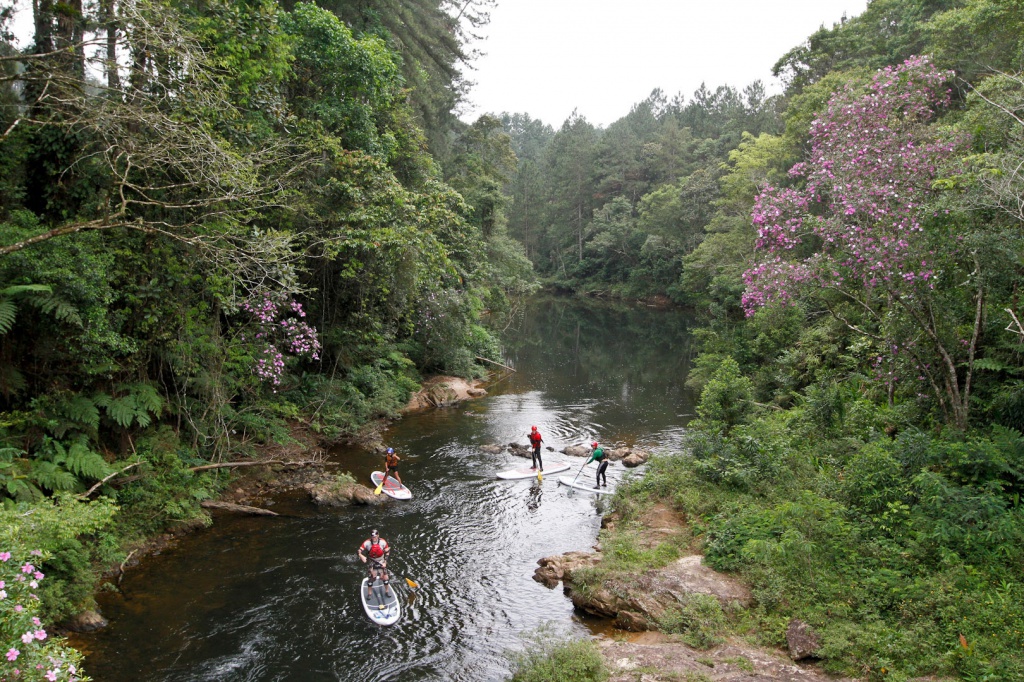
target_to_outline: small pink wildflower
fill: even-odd
[[[13,661],[17,659],[20,654],[20,651],[12,647],[8,651],[6,654],[7,661]]]
[[[45,630],[39,629],[34,632],[34,638],[40,641],[47,639],[47,634]]]
[[[5,552],[0,552],[0,561],[7,562],[11,557],[11,553],[9,552],[3,551]]]
[[[36,569],[31,563],[26,563],[21,567],[21,571],[26,574],[32,573]]]

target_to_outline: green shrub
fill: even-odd
[[[679,606],[668,609],[658,622],[659,627],[662,631],[673,634],[681,634],[686,643],[697,649],[709,649],[724,642],[724,634],[727,628],[726,616],[718,599],[711,595],[694,593],[685,595],[685,599]]]
[[[592,640],[582,640],[554,641],[538,636],[527,643],[527,650],[512,655],[513,671],[512,682],[599,682],[607,679],[609,675],[597,644]]]

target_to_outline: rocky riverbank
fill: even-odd
[[[753,597],[745,585],[704,565],[701,554],[686,554],[664,566],[635,572],[609,569],[600,544],[591,552],[574,552],[539,559],[534,579],[554,589],[560,582],[578,610],[610,619],[615,630],[599,642],[612,681],[700,680],[705,681],[788,681],[823,682],[832,679],[813,666],[813,655],[818,646],[814,634],[797,621],[790,625],[787,650],[771,650],[753,645],[738,637],[712,637],[705,633],[702,647],[691,646],[695,637],[663,632],[687,624],[693,632],[708,626],[699,622],[686,623],[688,617],[699,619],[700,608],[713,598],[721,609],[705,610],[704,618],[752,606]],[[685,545],[687,536],[686,520],[661,503],[643,513],[638,533],[640,549],[650,549],[672,541]],[[618,520],[612,515],[603,526],[613,532]]]

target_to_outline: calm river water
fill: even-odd
[[[87,651],[87,670],[98,682],[167,681],[500,680],[509,674],[507,651],[523,647],[523,638],[546,626],[560,633],[586,633],[588,625],[558,588],[551,590],[532,580],[537,558],[573,550],[587,550],[594,544],[605,507],[589,493],[570,493],[550,475],[543,480],[499,481],[494,473],[524,463],[508,454],[484,454],[479,445],[525,441],[530,425],[536,425],[555,449],[596,439],[609,446],[638,445],[658,451],[676,446],[693,411],[694,396],[683,388],[689,360],[688,318],[680,312],[558,299],[532,301],[524,316],[503,332],[507,363],[519,371],[489,387],[489,396],[454,408],[435,410],[403,418],[384,437],[403,457],[402,477],[414,494],[413,501],[323,511],[300,499],[280,499],[274,508],[293,515],[284,519],[219,517],[214,527],[190,536],[125,575],[122,594],[102,597],[101,608],[112,624],[105,630],[78,642]],[[357,590],[364,571],[354,551],[374,526],[392,544],[392,569],[420,583],[416,594],[400,585],[405,612],[399,624],[386,629],[369,622],[362,610]],[[381,465],[379,457],[354,449],[339,449],[331,455],[362,482]],[[584,461],[545,451],[545,463],[567,460],[574,475]],[[627,474],[618,463],[609,468],[610,487]],[[592,477],[593,464],[580,478]]]

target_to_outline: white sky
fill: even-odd
[[[688,100],[703,81],[711,88],[728,84],[740,89],[760,78],[771,93],[781,91],[781,85],[771,74],[771,67],[784,53],[801,43],[823,24],[830,27],[844,15],[854,16],[864,11],[869,0],[500,0],[482,34],[487,38],[476,46],[487,53],[473,62],[475,69],[466,75],[476,84],[469,93],[471,107],[461,117],[470,122],[482,113],[525,112],[557,128],[575,109],[590,122],[604,127],[627,114],[631,107],[659,87],[670,97],[681,91]]]

